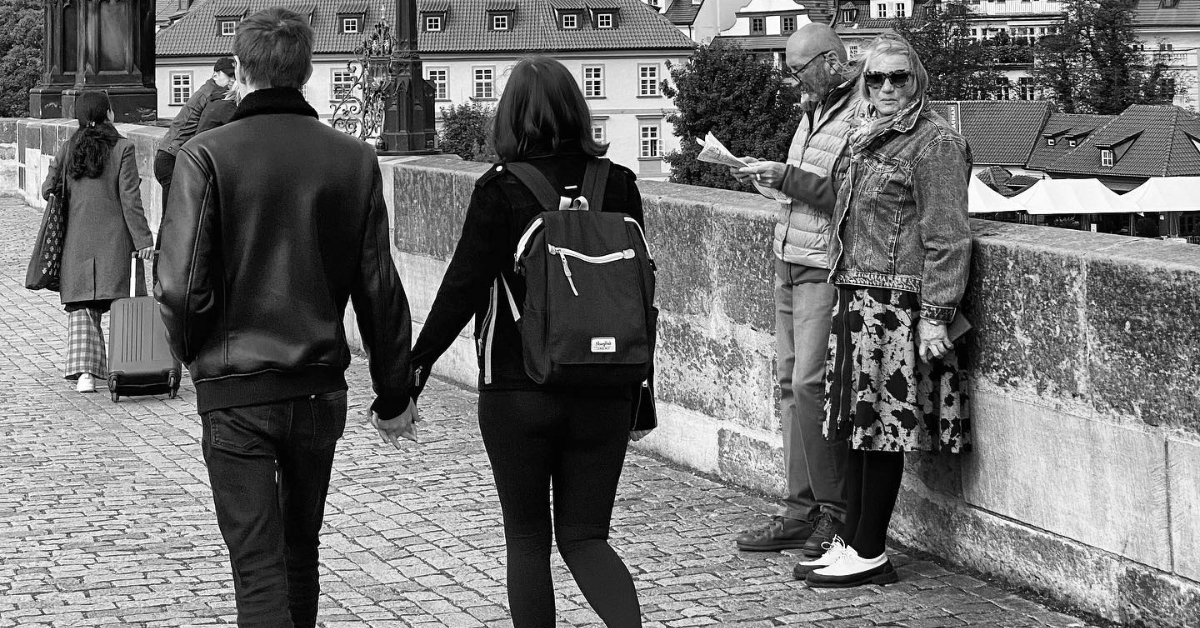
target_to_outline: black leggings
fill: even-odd
[[[623,561],[608,544],[609,526],[629,436],[631,397],[595,397],[538,391],[483,391],[479,394],[479,419],[482,436],[491,464],[503,513],[507,551],[508,596],[515,628],[555,627],[556,623],[554,597],[550,566],[551,532],[550,492],[553,485],[553,533],[561,555],[588,602],[609,628],[640,628],[640,609],[633,581]]]
[[[871,559],[878,557],[885,551],[887,531],[900,488],[904,465],[903,452],[878,451],[866,451],[850,448],[846,475],[847,497],[847,508],[843,539],[849,545],[854,548],[861,557]]]

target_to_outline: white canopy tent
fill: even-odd
[[[977,177],[971,177],[968,189],[968,213],[973,214],[1018,211],[1024,211],[1025,207],[1016,203],[994,190]]]
[[[1152,177],[1138,187],[1122,196],[1122,200],[1136,207],[1142,212],[1158,212],[1165,221],[1166,232],[1169,237],[1176,237],[1179,233],[1179,212],[1187,212],[1200,211],[1200,177]]]
[[[1099,214],[1139,212],[1144,210],[1109,189],[1097,179],[1043,179],[1010,200],[1019,205],[1031,215],[1088,214]]]

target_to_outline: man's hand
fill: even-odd
[[[653,430],[635,430],[630,432],[630,440],[633,442],[639,441],[651,432]]]
[[[922,361],[928,362],[935,358],[942,358],[952,347],[952,343],[949,339],[947,326],[943,324],[935,324],[923,318],[918,321],[917,333],[918,339],[918,350],[919,356]]]
[[[141,259],[146,260],[152,259],[154,255],[154,251],[153,246],[150,246],[139,249],[135,252],[136,256]]]
[[[419,417],[415,401],[410,400],[408,407],[400,416],[387,420],[382,419],[375,413],[368,410],[370,423],[377,429],[384,443],[390,443],[395,449],[400,449],[399,438],[404,438],[419,444],[416,426]]]
[[[747,167],[735,169],[731,167],[731,173],[739,182],[746,183],[754,182],[772,189],[779,189],[786,173],[786,165],[779,162],[757,160],[751,157],[741,158],[748,163]]]

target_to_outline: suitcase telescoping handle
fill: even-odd
[[[137,271],[139,259],[137,255],[137,251],[132,251],[131,256],[130,287],[130,298],[136,297],[137,275]],[[156,256],[161,252],[157,250],[155,250],[151,253]]]

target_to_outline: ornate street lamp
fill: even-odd
[[[347,69],[353,77],[353,82],[341,90],[340,99],[333,112],[333,127],[366,140],[373,138],[380,154],[434,154],[434,91],[424,79],[417,50],[416,0],[396,0],[396,13],[398,17],[398,34],[393,34],[392,27],[383,16],[355,50],[355,58],[348,62]]]

